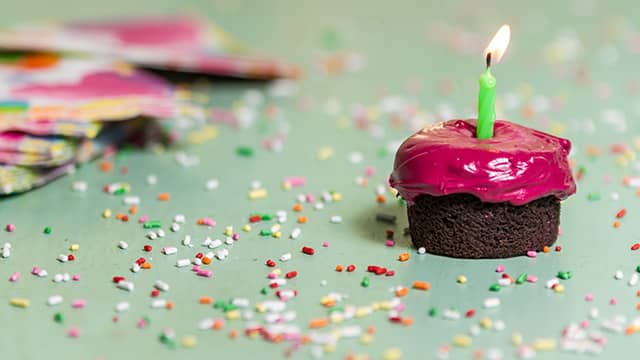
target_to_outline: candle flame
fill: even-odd
[[[509,44],[510,38],[510,29],[509,25],[503,25],[497,32],[488,45],[485,50],[483,54],[485,58],[490,54],[491,63],[499,63]]]

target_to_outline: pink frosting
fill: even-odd
[[[569,140],[505,121],[496,120],[494,127],[494,138],[479,141],[475,136],[476,128],[476,119],[469,120],[452,120],[439,123],[421,130],[402,143],[396,155],[394,169],[389,181],[391,186],[398,190],[401,196],[411,204],[416,196],[423,194],[438,196],[459,193],[473,194],[484,202],[508,202],[514,205],[522,205],[534,200],[552,195],[561,200],[576,192],[576,187],[566,158],[572,145]]]

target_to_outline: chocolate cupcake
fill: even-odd
[[[450,120],[423,129],[406,140],[397,151],[390,183],[407,202],[411,238],[417,248],[423,247],[430,253],[460,258],[501,258],[523,255],[530,251],[539,251],[555,242],[558,234],[561,201],[577,191],[567,160],[571,145],[568,140],[506,121],[495,121],[492,139],[476,139],[476,120]]]

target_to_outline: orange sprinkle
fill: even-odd
[[[343,270],[343,266],[342,265],[338,265],[335,267],[335,271],[340,272],[344,271]]]
[[[102,161],[101,163],[100,161],[99,167],[102,172],[110,172],[112,171],[114,166],[111,162],[107,161]]]
[[[137,210],[137,205],[132,205],[129,210],[129,213],[132,214],[136,214]]]
[[[293,206],[293,211],[299,212],[302,211],[303,208],[301,204],[297,203]]]
[[[550,247],[548,246],[544,246],[543,248],[543,252],[545,253],[549,253],[550,251]]]
[[[378,196],[377,194],[376,201],[381,204],[386,203],[386,199],[384,195],[380,194]]]
[[[238,334],[236,330],[232,330],[229,332],[229,336],[232,340],[233,339],[237,338]]]
[[[402,325],[407,326],[411,326],[413,323],[413,318],[409,317],[402,319]]]
[[[407,261],[411,258],[410,257],[409,253],[405,253],[407,252],[400,254],[398,260],[402,262]]]
[[[408,288],[406,287],[401,287],[395,291],[395,295],[398,297],[402,297],[408,294]]]
[[[168,310],[172,310],[174,307],[174,303],[172,301],[168,301],[170,302],[167,302],[166,307]]]
[[[311,339],[309,335],[303,335],[302,340],[302,344],[307,344],[311,342]]]
[[[213,329],[218,330],[222,329],[224,326],[224,321],[221,319],[216,319],[213,324],[212,327]]]
[[[201,258],[203,264],[208,265],[211,263],[211,259],[206,256],[204,256],[203,258],[202,256],[202,260]]]
[[[309,322],[309,327],[312,328],[321,328],[325,327],[329,325],[329,320],[326,318],[315,318]]]
[[[204,224],[204,220],[202,218],[198,218],[197,220],[197,224],[199,225],[203,225]]]
[[[152,268],[152,264],[147,262],[144,262],[141,266],[142,269],[150,269]]]
[[[638,290],[636,294],[639,298],[640,296],[640,290]]]
[[[369,334],[374,334],[375,332],[375,326],[371,325],[367,328],[366,332]]]
[[[117,213],[116,215],[116,219],[121,220],[122,220],[122,219],[124,216],[124,214],[122,213]]]
[[[19,60],[19,65],[24,68],[31,69],[42,68],[46,68],[54,65],[58,62],[59,58],[57,55],[44,53],[38,53],[34,54],[30,54]]]
[[[635,333],[636,332],[636,328],[633,326],[629,326],[626,328],[625,329],[624,333],[627,335],[631,335]]]
[[[202,304],[212,304],[213,302],[213,298],[211,297],[200,297],[199,299],[199,303]]]
[[[638,196],[640,196],[640,189],[636,190],[635,194]]]
[[[328,308],[330,308],[336,305],[336,301],[334,299],[330,299],[323,302],[322,305]]]
[[[430,283],[429,283],[425,281],[415,281],[413,284],[413,288],[418,290],[422,290],[426,291],[430,289]]]
[[[167,201],[171,198],[170,197],[169,193],[165,193],[160,193],[158,196],[158,200],[163,201]]]
[[[307,217],[305,216],[300,216],[297,220],[298,223],[303,224],[307,222]]]
[[[618,221],[614,221],[613,223],[613,227],[615,228],[619,228],[620,226],[620,222]]]

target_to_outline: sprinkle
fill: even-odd
[[[558,271],[557,277],[563,280],[567,280],[572,278],[572,273],[569,271],[560,271],[559,273]]]
[[[68,330],[67,335],[72,338],[78,338],[80,335],[81,334],[79,329],[75,327],[73,327]]]
[[[76,309],[83,308],[86,306],[86,300],[82,299],[76,299],[71,302],[71,307]]]
[[[208,269],[201,269],[196,272],[196,273],[198,276],[205,277],[211,277],[212,275],[212,271]]]
[[[402,357],[402,353],[400,349],[398,348],[390,348],[386,350],[385,350],[383,354],[383,360],[398,360]]]
[[[542,339],[536,339],[533,344],[534,349],[537,351],[550,351],[555,349],[557,345],[556,344],[556,340],[551,338],[544,338]]]
[[[118,281],[116,285],[117,288],[120,289],[125,290],[129,292],[131,292],[133,291],[135,286],[134,285],[132,282],[124,281]]]
[[[20,272],[13,272],[11,276],[9,277],[9,281],[12,282],[17,282],[20,277]]]
[[[408,294],[408,290],[410,290],[406,287],[401,287],[403,286],[399,287],[398,287],[395,292],[396,297],[402,297]]]
[[[617,270],[614,275],[614,278],[617,280],[621,280],[623,277],[623,272],[621,270]]]
[[[252,200],[255,200],[262,199],[266,198],[268,194],[266,189],[262,188],[258,189],[252,190],[248,192],[248,198]]]
[[[365,278],[364,276],[361,282],[361,286],[366,288],[369,287],[370,283],[370,279],[369,278],[365,276]]]
[[[191,264],[191,261],[189,259],[185,258],[184,259],[180,259],[176,261],[176,267],[183,267],[187,266]]]
[[[531,258],[533,258],[537,257],[537,252],[535,251],[529,250],[531,251],[527,251],[526,255]]]
[[[315,329],[316,328],[321,328],[325,327],[329,325],[329,320],[326,318],[314,318],[316,319],[312,319],[309,323],[309,328]]]
[[[14,232],[16,228],[15,225],[10,223],[6,225],[5,230],[8,232]]]
[[[86,182],[82,181],[77,181],[72,183],[72,190],[78,192],[86,192],[88,188],[88,186]]]
[[[347,272],[351,272],[355,271],[356,267],[355,265],[351,264],[347,266],[346,270]]]
[[[413,288],[418,290],[422,290],[426,291],[430,289],[430,285],[428,282],[422,281],[415,281],[413,284]]]
[[[63,297],[60,295],[55,295],[48,297],[47,302],[46,302],[48,306],[54,306],[58,305],[63,302]]]
[[[467,280],[466,276],[462,275],[458,275],[456,279],[457,283],[461,284],[465,284],[467,281]]]
[[[640,243],[634,243],[631,247],[630,249],[633,251],[635,251],[639,249],[640,249]]]
[[[166,192],[165,192],[158,194],[158,200],[161,201],[169,201],[170,199],[170,194]]]
[[[163,247],[162,249],[162,253],[164,253],[166,255],[171,255],[176,254],[178,250],[177,249],[176,247]]]
[[[314,255],[315,251],[313,248],[304,246],[306,247],[304,247],[302,248],[302,252],[305,254],[310,255]]]
[[[488,298],[484,300],[483,306],[486,308],[494,308],[499,306],[500,304],[500,300],[501,299],[493,297],[495,298]]]
[[[495,270],[495,272],[501,273],[504,272],[505,268],[503,265],[498,265]]]
[[[124,312],[129,310],[130,306],[129,302],[123,301],[122,302],[118,302],[115,307],[115,311],[119,313]]]
[[[620,219],[624,217],[626,215],[627,211],[625,208],[623,208],[616,213],[616,218]]]
[[[471,346],[472,342],[472,338],[470,336],[466,335],[455,335],[453,339],[453,345],[457,346],[458,347],[466,347],[464,348]]]
[[[519,285],[525,283],[527,278],[527,274],[525,273],[523,273],[516,278],[515,283]]]
[[[628,282],[629,287],[630,286],[634,286],[638,284],[640,275],[636,272],[637,273],[632,273]]]
[[[501,285],[499,284],[492,284],[489,288],[489,290],[493,292],[497,292],[501,290]]]
[[[28,299],[22,298],[11,298],[9,304],[15,307],[26,308],[30,306],[30,302]]]
[[[342,217],[340,216],[333,216],[330,218],[330,222],[335,224],[339,224],[342,223]]]
[[[280,261],[285,262],[291,260],[292,256],[292,254],[290,253],[286,253],[282,255],[281,254]],[[266,264],[269,266],[269,263]],[[275,262],[274,265],[275,267]],[[304,253],[304,250],[303,251]]]

